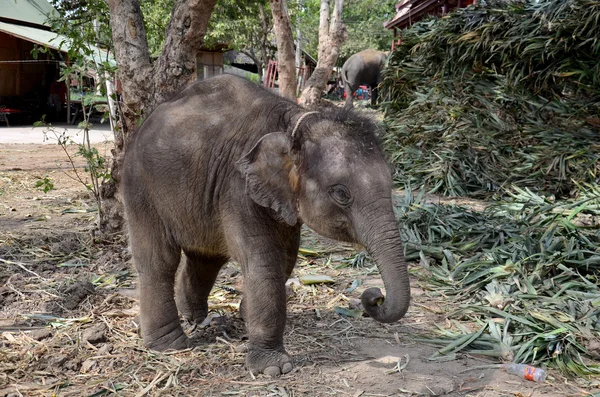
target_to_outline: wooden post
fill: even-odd
[[[16,74],[15,78],[16,82],[16,96],[20,96],[21,94],[21,69],[22,63],[18,62],[16,66]],[[17,54],[17,60],[21,61],[22,52],[21,43],[23,42],[20,40],[16,40]]]
[[[71,78],[70,73],[65,80],[66,88],[66,94],[67,116],[67,123],[70,124],[71,120],[71,107],[70,94]],[[66,59],[65,59],[67,67],[71,66],[70,65],[68,54],[65,55]]]

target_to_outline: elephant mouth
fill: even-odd
[[[338,221],[330,222],[326,224],[322,223],[312,224],[306,224],[306,226],[313,230],[316,233],[324,237],[345,243],[349,243],[355,246],[360,246],[360,251],[364,248],[356,236],[349,222],[344,220],[340,220]]]

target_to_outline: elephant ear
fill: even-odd
[[[236,164],[246,180],[246,190],[253,201],[259,205],[274,210],[287,224],[294,226],[298,220],[298,214],[296,204],[296,197],[293,185],[293,162],[290,152],[290,141],[288,136],[281,132],[274,132],[266,135]]]

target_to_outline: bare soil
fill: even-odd
[[[60,147],[51,145],[6,145],[0,148],[0,396],[96,396],[107,395],[134,396],[153,395],[176,396],[333,396],[583,396],[599,392],[598,383],[567,380],[553,370],[545,383],[533,383],[497,369],[472,369],[499,362],[464,354],[451,361],[428,361],[437,348],[411,339],[416,335],[433,335],[438,327],[455,327],[446,315],[458,305],[451,300],[428,296],[426,285],[412,279],[412,305],[406,317],[395,324],[380,324],[367,317],[354,317],[338,314],[339,308],[352,309],[366,287],[383,285],[375,267],[367,261],[363,266],[344,266],[344,260],[357,254],[351,247],[324,239],[307,230],[303,234],[302,247],[319,252],[302,254],[293,277],[318,274],[332,277],[335,283],[304,285],[293,280],[289,286],[288,321],[285,336],[286,347],[295,358],[296,370],[277,379],[264,376],[252,377],[244,366],[245,329],[238,312],[242,288],[239,268],[233,262],[223,269],[210,299],[212,314],[206,326],[187,329],[196,341],[196,347],[182,352],[160,353],[146,350],[138,334],[138,303],[136,299],[136,278],[123,235],[99,236],[94,232],[94,202],[81,184],[73,179],[73,171],[65,171],[66,158]],[[55,185],[46,194],[34,185],[45,176]],[[99,150],[108,154],[111,144],[100,144]],[[355,280],[363,282],[356,289],[350,288]]]

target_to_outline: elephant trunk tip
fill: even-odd
[[[390,299],[385,300],[385,297],[379,288],[370,288],[365,290],[361,296],[361,302],[367,314],[378,322],[387,323],[392,323],[397,321],[404,317],[408,309],[409,305],[408,301],[401,305],[394,304]]]

